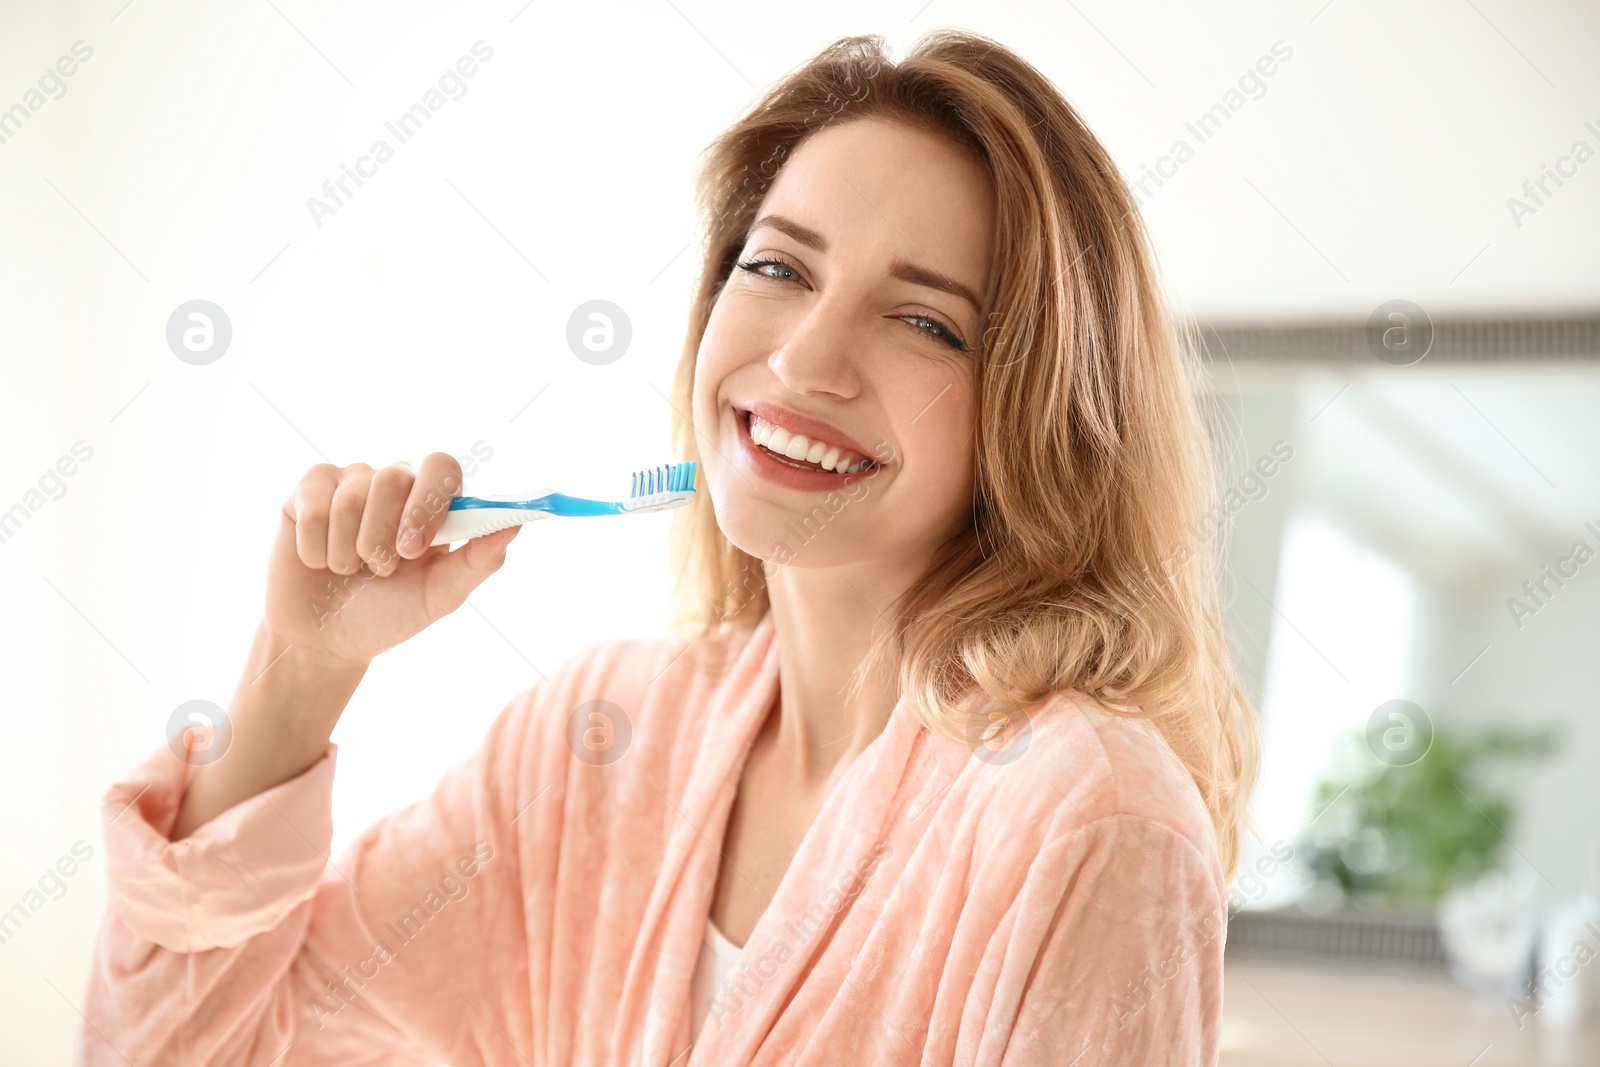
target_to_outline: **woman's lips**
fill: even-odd
[[[766,422],[783,428],[791,434],[801,434],[814,441],[823,441],[868,458],[872,455],[867,447],[838,428],[820,420],[795,412],[776,404],[761,400],[753,400],[736,404],[734,409],[742,418],[749,412]]]
[[[741,459],[752,471],[767,480],[786,487],[809,492],[829,492],[854,481],[873,477],[883,469],[879,464],[862,471],[843,474],[833,471],[800,467],[757,444],[750,435],[750,412],[735,410],[736,436]]]
[[[840,473],[859,471],[874,464],[870,458],[851,448],[843,447],[826,440],[812,438],[762,418],[752,411],[745,419],[751,438],[781,460],[787,459],[802,469],[819,468]]]

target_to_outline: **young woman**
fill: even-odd
[[[90,1063],[407,1064],[1209,1064],[1218,1058],[1225,903],[1257,759],[1256,735],[1221,638],[1213,546],[1194,534],[1214,483],[1184,351],[1159,299],[1136,208],[1110,158],[1055,88],[1017,55],[978,35],[939,31],[893,64],[876,37],[842,39],[780,82],[706,151],[698,194],[707,240],[674,402],[681,455],[701,462],[701,495],[674,520],[682,635],[599,644],[508,703],[479,750],[424,801],[371,827],[337,863],[328,864],[334,725],[372,659],[451,611],[500,564],[516,529],[447,548],[426,548],[462,478],[455,462],[312,468],[283,507],[264,616],[231,708],[232,747],[210,764],[161,751],[106,796],[110,896],[80,1036]],[[306,610],[331,573],[377,575],[333,617]]]

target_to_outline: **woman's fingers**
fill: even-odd
[[[472,539],[456,549],[447,551],[441,546],[442,555],[429,572],[429,613],[436,619],[456,610],[477,587],[504,564],[507,547],[523,528],[518,525]]]
[[[376,575],[385,576],[393,572],[400,562],[396,549],[402,512],[417,476],[409,463],[397,462],[384,467],[373,474],[367,493],[366,505],[361,517],[359,532],[355,540],[358,555]]]
[[[294,526],[297,556],[306,567],[317,569],[325,567],[327,558],[327,534],[331,496],[340,471],[330,464],[320,464],[309,469],[297,483],[283,509]]]
[[[454,457],[442,452],[433,452],[424,458],[404,507],[396,547],[400,555],[407,559],[414,559],[426,552],[445,518],[452,498],[463,493],[463,480],[459,463]]]
[[[302,563],[313,570],[328,567],[338,570],[340,560],[338,524],[335,520],[336,502],[339,508],[355,507],[358,519],[371,469],[363,465],[342,469],[329,464],[319,464],[309,469],[297,484],[286,510],[295,523],[296,552]],[[352,573],[360,564],[356,559],[339,573]],[[348,488],[346,482],[356,482],[357,489]],[[354,531],[352,526],[349,540],[353,541]]]
[[[361,560],[355,549],[356,537],[365,503],[368,485],[372,476],[372,469],[364,464],[356,464],[337,470],[337,476],[329,488],[331,492],[326,508],[328,513],[327,530],[325,542],[325,566],[336,574],[355,574],[360,568]]]
[[[357,573],[364,562],[371,573],[381,576],[394,572],[401,559],[414,559],[425,553],[447,514],[451,499],[462,492],[462,473],[458,461],[447,453],[433,452],[424,458],[420,474],[403,460],[378,470],[362,462],[341,468],[328,464],[315,465],[301,478],[284,510],[295,523],[296,552],[305,566],[346,575]],[[418,536],[402,545],[402,535],[415,528]]]

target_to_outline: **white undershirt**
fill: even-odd
[[[722,988],[725,979],[739,959],[742,949],[728,941],[708,917],[702,944],[692,982],[691,1000],[693,1033],[697,1035],[709,1013],[711,1001],[715,991]]]

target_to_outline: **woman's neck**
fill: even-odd
[[[888,619],[881,614],[904,589],[909,578],[882,568],[804,568],[768,565],[768,590],[778,646],[780,676],[777,730],[771,735],[777,760],[799,779],[821,784],[842,764],[847,765],[882,732],[895,705],[899,686],[897,665],[884,665],[867,676],[854,698],[846,699],[850,679]]]

